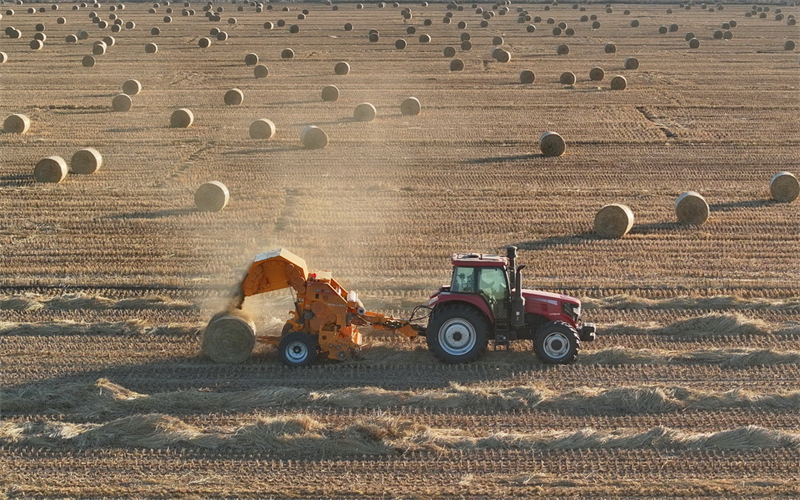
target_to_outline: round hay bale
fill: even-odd
[[[482,20],[479,25],[481,28],[485,28],[489,26],[489,24],[488,20]]]
[[[402,50],[406,48],[407,44],[407,42],[403,39],[397,39],[395,43],[395,48],[399,50]]]
[[[535,75],[533,71],[529,70],[524,70],[520,73],[519,77],[521,83],[526,84],[533,84],[535,80]]]
[[[492,44],[495,46],[502,46],[504,43],[504,39],[500,36],[494,36],[492,40]]]
[[[46,27],[43,23],[37,23],[35,26],[35,31],[37,32],[41,32],[45,31]]]
[[[101,154],[95,148],[85,148],[74,153],[70,162],[70,169],[73,173],[86,175],[95,173],[102,165],[103,159]]]
[[[784,50],[788,51],[792,51],[794,50],[796,46],[795,42],[791,40],[787,40],[784,44]]]
[[[462,41],[460,46],[462,51],[469,51],[471,50],[473,45],[471,41],[469,40],[465,40],[463,41]]]
[[[35,166],[34,171],[34,178],[37,182],[58,183],[62,182],[66,178],[68,171],[67,164],[63,158],[56,156],[52,156],[40,160]]]
[[[27,133],[30,128],[30,119],[26,115],[18,114],[13,114],[4,119],[3,128],[4,133],[23,134]]]
[[[796,18],[788,18],[787,21],[787,25],[791,26],[795,26],[797,23],[797,22]]]
[[[107,47],[105,43],[101,41],[94,43],[92,49],[92,54],[95,55],[104,55],[106,52]]]
[[[237,24],[237,20],[235,17],[231,17],[227,20],[228,24],[233,25]]]
[[[716,30],[715,32],[714,30],[713,37],[715,39],[722,39],[724,35],[723,31],[721,30]]]
[[[443,51],[444,56],[450,58],[450,57],[454,57],[456,54],[456,49],[453,47],[446,47]]]
[[[574,85],[576,82],[576,76],[574,73],[570,72],[565,72],[561,74],[560,79],[560,84],[565,85]]]
[[[699,48],[700,44],[700,42],[697,38],[693,38],[689,40],[689,46],[691,49],[695,49]]]
[[[563,155],[566,149],[566,145],[562,136],[555,132],[549,131],[541,134],[539,141],[539,146],[543,155],[547,157],[557,157]]]
[[[67,44],[77,43],[78,39],[76,35],[72,34],[66,36],[65,40]]]
[[[8,56],[6,53],[2,52],[0,52],[0,64],[6,63],[8,60]]]
[[[610,204],[604,206],[597,212],[594,222],[594,232],[601,237],[606,238],[620,238],[627,234],[632,228],[634,223],[634,215],[630,208],[621,204]]]
[[[601,27],[601,23],[598,21],[594,21],[591,26],[593,30],[594,29],[598,29]]]
[[[449,68],[450,66],[450,71],[462,71],[464,68],[464,62],[460,59],[451,59],[450,63]]]
[[[227,91],[224,96],[224,103],[227,105],[241,105],[243,101],[244,96],[242,91],[238,88],[234,88]]]
[[[368,36],[368,40],[372,43],[377,43],[380,39],[379,34],[377,33],[370,33]]]
[[[244,60],[246,66],[255,66],[257,63],[258,65],[259,57],[257,54],[253,53],[249,53],[245,55]]]
[[[10,33],[7,35],[12,39],[19,39],[22,37],[22,33],[20,30],[11,28]]]
[[[108,47],[114,46],[116,42],[115,38],[111,36],[103,36],[103,41],[106,45]]]
[[[130,110],[132,106],[132,100],[130,96],[124,93],[115,96],[112,100],[112,109],[117,112],[126,112]]]
[[[724,31],[723,34],[723,39],[727,40],[731,40],[733,37],[733,33],[730,31]]]
[[[345,31],[352,31],[353,29],[353,24],[351,23],[345,23],[343,28],[344,28]]]
[[[170,16],[164,16],[163,18],[163,22],[166,23],[171,23],[172,21],[172,17]]]
[[[422,34],[424,35],[420,35],[419,40],[420,43],[429,43],[431,42],[431,38],[430,35],[426,34]]]
[[[555,36],[559,36],[561,35],[563,30],[559,27],[555,27],[554,29],[553,27],[552,34]]]
[[[111,29],[112,33],[117,33],[121,32],[122,29],[120,25],[115,23],[115,24],[111,26]]]
[[[43,48],[44,44],[41,40],[35,39],[29,43],[30,48],[33,50],[39,50]]]
[[[690,191],[681,194],[675,201],[675,211],[679,223],[686,225],[701,225],[706,222],[709,216],[710,210],[709,206],[705,199],[700,194]]]
[[[527,25],[526,30],[528,33],[534,33],[536,30],[536,26],[532,24],[528,24],[530,25]]]
[[[467,24],[465,21],[460,21],[457,25],[458,28],[461,29],[466,29],[468,25]]]
[[[129,30],[131,30],[135,28],[136,27],[136,23],[133,21],[129,21],[125,23],[125,28]]]
[[[292,25],[291,27],[290,25],[289,31],[292,35],[293,34],[299,33],[300,27],[297,25]]]
[[[158,50],[158,46],[154,43],[150,42],[145,45],[145,53],[149,54],[153,54],[157,52]]]
[[[104,29],[108,27],[108,23],[105,21],[99,21],[97,24],[99,29]]]
[[[206,37],[201,37],[198,41],[198,46],[201,48],[206,48],[210,47],[211,43],[212,43],[210,38]]]
[[[413,26],[408,26],[406,29],[406,33],[410,35],[414,35],[416,32],[416,28]]]
[[[142,89],[141,83],[138,80],[132,79],[124,82],[122,88],[123,93],[129,95],[127,96],[132,96],[136,95],[140,93]]]
[[[689,32],[685,34],[684,38],[687,42],[694,38],[696,38],[694,33],[690,32]]]
[[[275,124],[270,120],[262,118],[263,119],[258,119],[251,123],[249,130],[249,134],[252,139],[264,139],[268,140],[273,138],[276,132]]]
[[[511,58],[511,56],[510,52],[503,49],[499,49],[495,57],[498,62],[502,63],[506,63],[510,62]]]
[[[666,26],[660,26],[658,29],[658,33],[661,34],[667,34],[669,30],[670,29]]]
[[[328,85],[323,88],[321,92],[321,97],[323,101],[330,102],[334,102],[338,100],[340,93],[338,87],[332,85]]]
[[[229,200],[229,191],[225,185],[217,181],[213,181],[202,184],[196,191],[194,197],[195,206],[199,211],[216,212],[221,211],[227,204]]]
[[[797,199],[800,194],[800,183],[795,175],[789,172],[779,172],[772,177],[770,181],[770,191],[772,199],[778,202],[785,203],[790,203]]]
[[[282,59],[292,59],[295,55],[293,50],[290,48],[285,48],[287,49],[283,49],[280,55]]]
[[[738,26],[738,22],[735,20],[730,20],[728,23],[730,27],[730,28],[734,28]]]
[[[608,54],[611,54],[616,53],[616,45],[612,43],[606,43],[604,47],[604,52]]]
[[[421,114],[421,103],[417,98],[413,97],[408,97],[402,101],[400,106],[401,114],[407,116],[415,116]]]
[[[625,77],[620,75],[617,75],[611,79],[610,84],[611,90],[625,90],[627,86],[627,81]]]
[[[316,126],[310,125],[303,128],[300,134],[300,139],[303,146],[308,149],[322,149],[326,147],[328,143],[328,137],[324,130]]]
[[[254,66],[254,75],[256,79],[266,78],[269,74],[269,69],[266,65],[262,64],[261,64]]]
[[[89,68],[94,67],[96,63],[96,59],[92,56],[91,55],[87,55],[83,57],[82,61],[82,65],[85,67]]]
[[[237,316],[227,314],[215,316],[207,326],[203,334],[201,346],[201,351],[216,363],[238,364],[247,360],[251,355],[256,343],[255,334],[255,324],[250,320]]]
[[[156,36],[160,35],[161,32],[160,28],[156,27],[153,27],[150,32],[152,36]]]
[[[591,69],[589,73],[589,77],[591,81],[600,81],[604,79],[605,73],[603,69],[599,67],[595,67]]]
[[[630,21],[630,26],[634,28],[639,27],[640,24],[639,20],[638,20],[635,19]]]
[[[216,36],[217,40],[220,41],[226,41],[228,38],[228,36],[227,32],[223,31],[220,31]]]
[[[670,25],[668,29],[669,32],[677,32],[679,29],[679,25],[674,23]]]
[[[334,66],[334,73],[341,76],[349,74],[350,70],[350,66],[347,62],[341,61]]]
[[[353,116],[356,121],[362,122],[366,122],[373,121],[376,117],[377,114],[375,106],[370,103],[365,102],[357,105],[354,109]]]
[[[170,126],[173,128],[187,128],[191,126],[194,121],[194,116],[190,109],[185,108],[181,108],[174,111],[171,116],[170,121]]]
[[[630,70],[635,70],[639,68],[639,62],[637,58],[633,57],[629,57],[625,59],[624,64],[624,68]]]
[[[556,54],[561,55],[568,55],[570,50],[569,46],[566,44],[561,44],[557,46]]]
[[[575,33],[575,30],[572,28],[568,28],[564,31],[565,35],[572,37]]]

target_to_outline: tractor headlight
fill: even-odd
[[[580,316],[581,310],[581,306],[567,302],[562,302],[562,312],[566,315],[572,317],[573,321],[577,322]]]

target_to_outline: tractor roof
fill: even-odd
[[[457,253],[452,255],[451,260],[453,266],[470,267],[499,267],[508,265],[508,259],[502,256],[490,254],[464,253]]]

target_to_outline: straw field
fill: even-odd
[[[25,134],[2,131],[0,150],[0,497],[254,497],[295,498],[752,497],[800,496],[800,204],[770,200],[770,179],[778,172],[800,173],[800,108],[798,50],[797,7],[783,3],[706,5],[650,4],[512,4],[486,21],[470,4],[374,3],[271,3],[214,3],[221,20],[210,22],[201,4],[171,3],[71,8],[76,4],[2,4],[0,48],[0,118],[21,114],[31,121]],[[369,331],[360,358],[294,370],[281,367],[273,348],[261,347],[243,365],[218,365],[198,354],[202,330],[257,253],[282,246],[305,259],[312,270],[328,269],[371,310],[403,316],[449,279],[451,252],[498,253],[511,244],[519,246],[524,285],[581,297],[585,320],[598,323],[598,341],[584,346],[573,365],[544,366],[524,342],[487,354],[472,365],[442,365],[424,344]],[[102,168],[71,170],[61,182],[37,182],[33,168],[45,157],[69,158],[88,147],[102,155]],[[260,333],[278,332],[291,302],[288,292],[247,300]],[[609,204],[626,205],[636,219],[621,238],[601,238],[592,231],[597,210]],[[709,207],[703,225],[679,223],[676,199],[684,192],[698,193]],[[227,188],[227,205],[217,212],[195,207],[196,189],[214,180]],[[562,156],[543,156],[538,138],[550,130],[564,138]],[[304,147],[299,135],[308,126],[318,126],[329,138],[324,148]],[[190,109],[192,124],[170,126],[174,111]],[[360,102],[375,106],[374,120],[353,118]],[[400,105],[411,96],[419,100],[420,114],[404,114]],[[274,123],[274,133],[250,134],[257,119]],[[121,92],[130,96],[130,110],[115,110],[111,103]],[[90,68],[82,60],[109,35]],[[37,24],[43,24],[42,48],[31,49]],[[322,100],[322,89],[338,87],[338,99]],[[493,58],[495,36],[509,58]],[[577,76],[574,86],[558,83],[566,71]],[[626,78],[625,90],[610,89],[616,75]],[[109,25],[103,30],[88,17],[91,11]],[[521,72],[532,71],[534,83],[520,83]],[[596,66],[605,72],[602,81],[589,79]],[[132,79],[141,84],[128,94],[122,86]],[[110,13],[124,22],[112,34]],[[339,61],[349,64],[348,74],[335,74]],[[453,58],[463,61],[463,71],[450,71]],[[225,103],[231,88],[242,98]]]

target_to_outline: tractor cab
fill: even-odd
[[[453,270],[450,293],[476,294],[484,299],[492,312],[496,322],[507,323],[509,317],[511,301],[511,289],[507,272],[508,266],[508,259],[497,255],[483,254],[454,254],[452,258]]]

